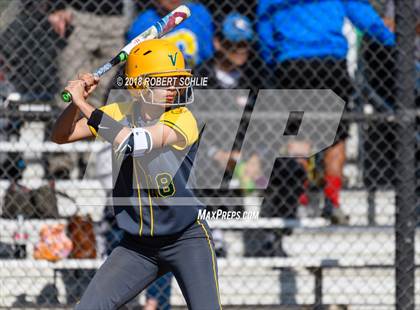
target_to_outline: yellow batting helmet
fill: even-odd
[[[128,78],[136,78],[142,76],[191,76],[190,70],[186,69],[183,55],[176,45],[168,41],[161,39],[151,39],[143,42],[134,47],[128,56],[125,68],[125,73]]]
[[[171,88],[176,90],[176,95],[171,105],[183,105],[192,103],[194,100],[194,95],[192,87],[183,82],[192,77],[190,70],[185,68],[185,63],[183,55],[176,45],[168,41],[161,39],[151,39],[143,42],[134,47],[128,56],[125,67],[125,74],[128,81],[135,81],[128,83],[129,88],[137,89],[143,100],[143,102],[151,104],[161,104],[168,105],[168,102],[159,102],[159,96],[156,96],[154,89]],[[167,84],[163,83],[170,80]]]

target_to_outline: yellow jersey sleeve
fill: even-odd
[[[131,105],[126,103],[113,103],[106,105],[99,108],[101,110],[109,116],[115,120],[118,121],[122,120],[127,113],[131,108]],[[98,135],[96,131],[93,127],[89,126],[89,128],[92,133],[96,138]]]
[[[178,150],[182,150],[186,148],[196,142],[199,134],[196,120],[192,113],[185,107],[178,107],[180,108],[173,109],[162,114],[158,122],[171,128],[184,137],[184,141],[171,146]]]

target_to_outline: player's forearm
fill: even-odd
[[[88,119],[89,119],[92,113],[95,109],[95,108],[84,99],[78,99],[77,101],[75,100],[74,102],[78,107],[84,116]]]
[[[77,106],[73,104],[69,104],[63,111],[58,118],[55,123],[52,130],[51,137],[51,141],[58,143],[63,143],[67,142],[68,138],[70,137],[74,130],[76,122],[80,119],[80,111]]]

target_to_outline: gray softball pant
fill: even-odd
[[[96,273],[75,309],[80,310],[94,310],[117,309],[135,297],[157,278],[169,272],[173,273],[179,285],[188,306],[190,310],[217,310],[222,309],[219,292],[217,263],[210,229],[205,221],[196,221],[184,231],[175,235],[160,237],[138,237],[126,234],[118,247],[117,246]]]

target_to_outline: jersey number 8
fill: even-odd
[[[160,197],[166,197],[173,196],[175,192],[175,188],[172,177],[169,173],[159,173],[161,174],[156,175],[155,179],[157,184],[158,189],[158,193]]]

